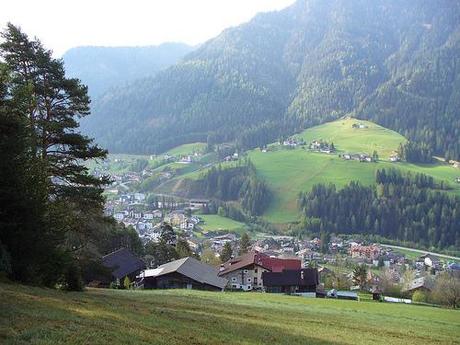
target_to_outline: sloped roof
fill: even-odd
[[[116,278],[120,279],[128,275],[136,272],[145,268],[144,262],[139,258],[135,256],[132,252],[125,248],[122,248],[102,257],[102,261],[103,265],[108,268],[112,269],[112,275]]]
[[[432,290],[434,287],[434,282],[432,279],[425,277],[419,277],[410,282],[409,285],[404,291],[410,291],[421,288],[425,288],[429,290]]]
[[[218,269],[214,267],[199,261],[191,257],[187,257],[164,264],[155,269],[145,270],[143,276],[146,277],[157,277],[176,272],[188,277],[198,282],[218,287],[222,289],[227,285],[228,280],[224,278],[218,277]]]
[[[281,272],[263,272],[262,277],[264,286],[310,286],[319,284],[318,270],[315,268],[303,268],[305,269],[291,270],[284,270]]]
[[[272,258],[262,253],[255,251],[250,252],[236,258],[230,260],[223,264],[219,275],[224,275],[230,272],[252,265],[257,265],[262,267],[271,271],[280,272],[285,269],[289,269],[293,270],[301,268],[301,263],[300,259],[290,259]]]

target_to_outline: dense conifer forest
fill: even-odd
[[[413,143],[404,149],[408,161],[428,162],[433,154],[450,159],[460,159],[460,93],[460,38],[460,3],[448,0],[433,1],[341,0],[312,1],[300,0],[283,11],[257,15],[251,22],[225,31],[186,56],[184,60],[153,77],[140,80],[109,93],[93,102],[94,117],[83,121],[84,128],[112,152],[149,153],[161,152],[185,142],[206,141],[211,143],[234,141],[243,149],[260,146],[304,128],[348,115],[370,120],[401,133]]]
[[[448,188],[442,184],[436,184],[431,177],[421,174],[404,174],[395,169],[377,170],[376,177],[377,186],[365,186],[357,182],[352,182],[344,188],[339,190],[333,185],[315,185],[310,193],[301,193],[299,197],[299,206],[305,218],[303,224],[306,229],[312,231],[326,231],[330,233],[371,234],[433,248],[441,249],[458,248],[460,244],[460,198],[444,192]]]

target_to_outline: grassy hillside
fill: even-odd
[[[403,344],[460,344],[460,311],[418,306],[385,304],[374,302],[363,302],[314,299],[257,293],[216,293],[181,290],[153,291],[90,290],[84,293],[68,293],[21,286],[0,284],[0,342],[5,345],[14,344],[211,344]]]
[[[371,155],[374,150],[377,151],[381,159],[388,159],[392,152],[398,148],[399,144],[407,141],[403,136],[393,131],[380,126],[372,122],[359,120],[352,118],[346,118],[314,127],[303,132],[300,136],[305,139],[307,143],[312,141],[321,139],[330,142],[334,142],[338,152],[366,153]],[[367,128],[353,128],[352,124],[362,124]]]
[[[417,165],[403,162],[395,163],[388,162],[388,156],[406,139],[398,134],[370,122],[349,119],[332,122],[308,129],[299,135],[308,142],[321,139],[334,143],[339,153],[347,152],[352,153],[364,153],[371,154],[376,149],[381,159],[378,163],[363,163],[343,160],[336,154],[327,154],[312,152],[298,148],[289,150],[273,145],[273,151],[263,152],[255,150],[249,152],[249,156],[256,167],[258,173],[266,180],[273,192],[273,201],[263,216],[269,221],[275,223],[283,223],[296,220],[298,216],[297,203],[297,196],[300,191],[308,191],[314,184],[323,183],[332,183],[341,188],[353,180],[369,185],[375,182],[375,173],[377,169],[396,167],[404,171],[423,173],[433,177],[438,181],[442,180],[450,184],[453,193],[460,195],[460,185],[454,182],[455,178],[460,175],[460,171],[446,164]],[[353,129],[351,125],[358,122],[365,124],[369,128]]]

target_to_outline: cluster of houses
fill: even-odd
[[[220,267],[214,267],[191,257],[187,257],[164,264],[152,269],[147,269],[145,263],[128,250],[123,248],[103,257],[102,261],[104,265],[111,270],[113,280],[119,283],[127,277],[137,288],[150,289],[170,289],[175,288],[217,291],[230,290],[279,292],[288,293],[315,293],[319,284],[318,269],[302,268],[300,259],[283,259],[270,257],[265,254],[253,251],[223,263]],[[106,285],[110,282],[98,282],[100,287]]]
[[[120,249],[103,257],[103,264],[112,270],[112,280],[120,283],[126,276],[136,288],[153,289],[165,289],[176,288],[218,291],[228,290],[255,291],[290,294],[311,297],[331,297],[349,299],[358,299],[357,294],[352,285],[353,277],[352,269],[344,278],[349,281],[351,290],[325,290],[325,279],[336,274],[330,269],[336,264],[337,254],[345,254],[351,268],[358,264],[368,266],[366,281],[367,285],[377,299],[382,293],[381,284],[383,279],[378,270],[370,269],[379,267],[385,270],[385,278],[395,284],[402,282],[403,272],[410,268],[415,271],[415,277],[403,289],[409,296],[417,290],[431,291],[434,287],[437,274],[447,270],[460,275],[460,265],[456,263],[446,264],[433,255],[423,255],[415,260],[407,260],[403,254],[395,252],[390,248],[375,244],[366,244],[360,241],[344,240],[338,237],[333,237],[328,244],[328,254],[320,254],[321,242],[318,238],[303,241],[287,236],[267,236],[254,242],[249,252],[231,259],[217,266],[211,266],[192,257],[182,258],[151,269],[140,259],[126,249]],[[217,235],[210,239],[211,249],[219,254],[226,243],[230,242],[237,249],[238,237],[233,234]],[[107,286],[108,282],[102,285]]]
[[[286,147],[294,148],[298,146],[301,146],[306,145],[304,139],[295,137],[290,137],[289,139],[283,140],[282,145]]]
[[[333,143],[329,143],[322,140],[315,140],[310,143],[309,148],[311,150],[317,152],[325,153],[329,154],[335,152],[335,148]]]
[[[238,161],[239,159],[240,158],[238,153],[236,152],[231,155],[225,156],[223,160],[226,162],[234,161]]]
[[[345,160],[353,160],[361,162],[373,162],[374,160],[372,157],[367,154],[349,153],[345,153],[343,154],[339,154],[339,158],[340,157]]]

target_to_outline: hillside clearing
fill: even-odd
[[[84,293],[69,293],[15,285],[0,284],[0,337],[2,344],[211,344],[397,344],[460,344],[460,316],[458,311],[418,306],[385,304],[373,302],[363,302],[314,299],[257,293],[218,293],[184,290],[130,291],[90,289]]]
[[[198,215],[204,223],[200,222],[199,226],[205,231],[233,231],[239,232],[245,228],[245,224],[231,219],[226,217],[219,216],[219,215],[210,214],[208,215]]]

